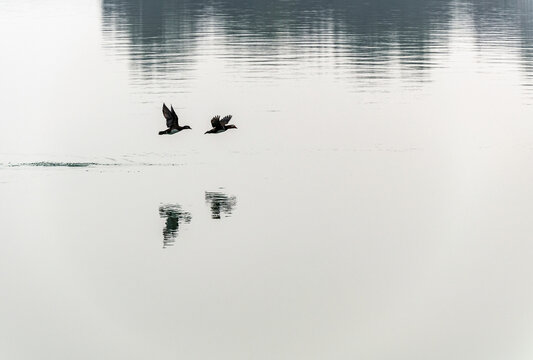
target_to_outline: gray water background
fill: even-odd
[[[496,0],[258,1],[82,0],[0,1],[0,359],[10,359],[530,359],[533,354],[533,244],[533,166],[533,3],[525,0]],[[182,122],[194,128],[172,136],[157,136],[164,127],[161,102],[172,103]],[[231,114],[238,129],[214,136],[203,135],[213,115]]]

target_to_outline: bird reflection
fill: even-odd
[[[211,192],[205,191],[205,199],[206,203],[210,206],[212,219],[220,219],[222,214],[227,217],[231,215],[234,207],[236,206],[236,201],[237,201],[235,196],[229,196],[221,192]]]
[[[163,248],[173,245],[177,238],[180,224],[184,223],[186,224],[190,223],[192,217],[190,213],[182,210],[180,206],[176,204],[167,204],[159,206],[159,211],[160,217],[166,219],[165,226],[163,230]]]

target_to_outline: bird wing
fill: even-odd
[[[173,117],[172,113],[164,103],[162,108],[163,114],[166,120],[166,124],[169,128],[171,127],[174,120]]]
[[[226,126],[231,119],[232,117],[232,115],[228,115],[226,116],[220,120],[220,123],[223,127]]]
[[[214,116],[211,120],[211,124],[213,128],[222,128],[222,126],[220,122],[220,116],[216,115],[218,116]]]
[[[179,126],[178,121],[178,117],[171,104],[171,113],[173,117],[174,124],[172,124],[176,126],[174,127],[178,127]]]

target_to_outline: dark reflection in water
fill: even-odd
[[[165,226],[163,230],[163,248],[173,245],[178,235],[179,227],[181,223],[189,224],[192,218],[190,213],[182,210],[180,206],[176,204],[166,204],[159,207],[159,211],[160,217],[166,219]]]
[[[489,60],[495,62],[502,62],[502,58],[501,54],[496,54],[490,50],[499,47],[506,48],[508,52],[512,54],[516,53],[520,55],[521,60],[519,66],[528,79],[533,78],[533,3],[529,0],[512,0],[508,1],[494,0],[482,0],[475,1],[472,0],[460,2],[467,6],[472,17],[477,38],[477,44],[482,55],[487,54],[491,55]]]
[[[237,201],[235,196],[229,196],[226,194],[219,192],[209,192],[205,191],[205,197],[206,203],[210,206],[211,214],[212,219],[220,219],[221,215],[230,216],[235,206]]]
[[[241,0],[210,1],[166,0],[103,0],[103,28],[106,45],[118,54],[131,60],[134,80],[146,85],[152,81],[162,87],[166,81],[184,80],[191,77],[195,64],[207,58],[227,60],[232,65],[222,70],[238,74],[240,78],[274,78],[306,76],[311,73],[333,72],[335,76],[365,84],[379,84],[397,78],[407,85],[431,80],[431,69],[448,66],[451,33],[468,36],[474,35],[481,51],[488,48],[503,47],[517,53],[520,63],[518,67],[530,77],[532,71],[531,60],[533,52],[533,10],[530,0],[385,0],[367,1],[335,0],[331,1],[305,0],[245,1]]]

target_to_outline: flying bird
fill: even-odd
[[[187,125],[183,126],[179,126],[178,121],[178,117],[173,108],[172,105],[170,111],[168,108],[164,103],[162,108],[163,114],[166,120],[166,124],[168,128],[169,129],[161,131],[160,130],[159,135],[170,134],[174,134],[182,130],[187,129],[191,129],[191,127]]]
[[[228,125],[228,123],[231,119],[233,115],[228,115],[221,119],[220,120],[220,116],[217,115],[211,119],[211,124],[213,128],[205,133],[206,134],[218,133],[226,131],[228,129],[235,129],[238,128],[234,125]]]

